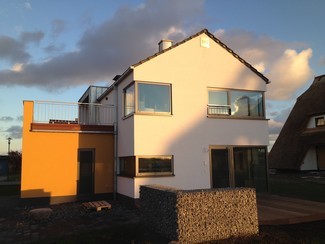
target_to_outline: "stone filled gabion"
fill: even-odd
[[[188,191],[165,187],[157,185],[151,185],[149,186],[140,186],[140,192],[141,210],[143,221],[147,227],[160,234],[172,240],[176,240],[180,242],[193,243],[215,240],[227,239],[227,238],[253,235],[258,233],[258,223],[255,188],[232,188],[222,189],[194,190]]]

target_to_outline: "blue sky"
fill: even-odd
[[[23,100],[44,100],[77,101],[90,84],[103,85],[109,84],[114,76],[121,73],[130,65],[156,52],[159,40],[168,38],[179,41],[205,28],[214,34],[247,61],[255,67],[271,80],[267,94],[267,116],[269,120],[271,145],[278,134],[298,95],[308,88],[314,77],[325,73],[325,50],[323,28],[323,11],[325,7],[325,0],[298,0],[294,1],[272,0],[227,0],[223,1],[179,0],[116,1],[102,0],[91,1],[85,0],[52,1],[48,0],[0,0],[0,154],[7,153],[7,137],[13,137],[11,150],[21,150],[21,135]]]

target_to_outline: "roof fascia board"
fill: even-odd
[[[104,97],[106,97],[113,89],[114,91],[114,87],[117,87],[122,81],[122,80],[132,72],[133,72],[133,68],[135,67],[131,66],[118,78],[118,79],[97,99],[99,103]]]

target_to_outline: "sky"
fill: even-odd
[[[273,0],[159,0],[98,0],[94,1],[84,0],[0,0],[0,154],[6,154],[8,147],[7,138],[12,137],[11,150],[21,151],[22,139],[23,100],[43,100],[77,102],[89,85],[110,85],[115,74],[120,74],[133,64],[157,52],[158,42],[162,39],[173,39],[174,43],[206,28],[228,46],[272,81],[267,87],[266,100],[266,109],[269,122],[270,145],[273,144],[296,100],[311,84],[315,76],[323,75],[325,66],[325,52],[323,23],[325,4],[324,0],[297,0],[293,1]]]

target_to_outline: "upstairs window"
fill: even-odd
[[[263,96],[263,92],[251,91],[229,90],[209,90],[208,115],[215,116],[245,117],[264,117]]]
[[[315,119],[315,126],[318,127],[325,126],[325,122],[324,117],[318,117],[316,118]]]
[[[155,83],[135,82],[128,86],[124,90],[124,116],[130,115],[134,113],[159,114],[171,114],[171,84]]]
[[[138,93],[137,92],[138,96],[137,95],[138,101],[138,106],[137,110],[140,112],[151,113],[171,113],[171,92],[170,85],[168,84],[163,84],[143,83],[137,83]]]

